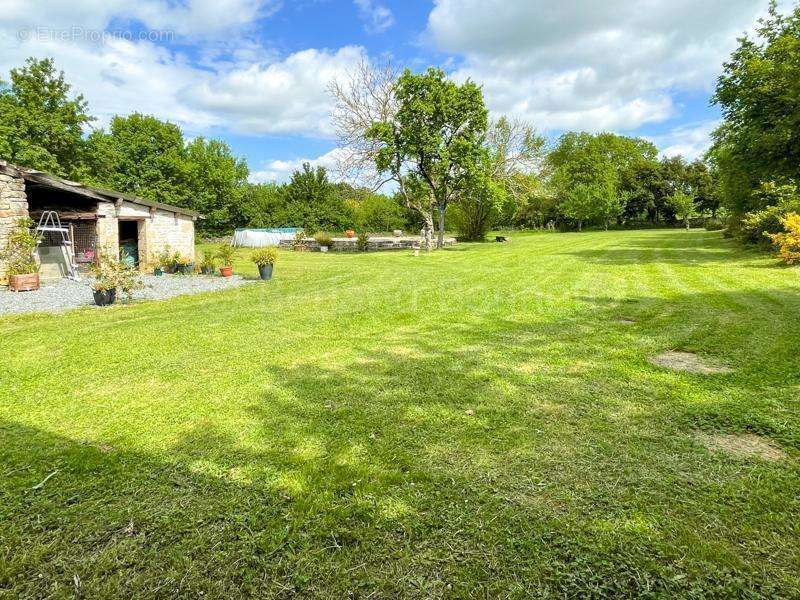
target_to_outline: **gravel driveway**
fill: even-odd
[[[78,282],[66,279],[43,283],[40,290],[31,292],[11,292],[6,289],[0,289],[0,315],[34,312],[59,312],[85,306],[95,306],[90,285],[91,279],[87,277]],[[133,295],[134,300],[159,300],[176,296],[228,289],[252,282],[236,275],[229,279],[221,277],[166,275],[159,277],[145,274],[142,278],[145,288],[136,291]]]

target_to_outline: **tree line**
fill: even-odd
[[[51,59],[29,59],[22,67],[11,70],[9,83],[0,82],[0,157],[14,163],[85,182],[196,210],[206,216],[198,227],[208,234],[224,234],[239,226],[301,226],[309,230],[354,228],[382,231],[398,228],[423,231],[429,245],[440,242],[446,230],[455,230],[466,239],[482,239],[491,227],[583,229],[587,227],[630,227],[687,224],[695,217],[730,218],[734,228],[751,211],[764,209],[791,195],[798,173],[797,95],[798,11],[783,17],[773,5],[753,40],[745,37],[725,67],[713,100],[721,106],[725,119],[706,158],[689,161],[680,156],[662,158],[654,144],[644,139],[609,133],[568,132],[550,142],[530,123],[501,117],[490,120],[479,85],[471,81],[456,84],[439,68],[417,73],[364,63],[345,81],[332,81],[333,119],[342,152],[335,174],[304,164],[286,184],[250,184],[248,166],[224,141],[199,137],[188,140],[178,125],[138,113],[113,117],[106,128],[96,128],[83,95],[75,95]]]

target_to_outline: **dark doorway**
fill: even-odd
[[[119,241],[120,259],[132,266],[137,266],[139,263],[138,240],[138,224],[136,220],[128,221],[121,220],[118,222],[119,230]]]

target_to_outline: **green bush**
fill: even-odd
[[[786,232],[783,222],[784,218],[791,213],[800,213],[800,195],[795,187],[791,185],[777,185],[772,182],[766,182],[754,194],[762,204],[772,202],[763,209],[746,213],[735,226],[735,237],[744,243],[763,246],[771,246],[771,236]]]
[[[717,218],[709,218],[705,220],[704,226],[707,231],[719,231],[725,229],[726,227],[725,223],[721,220]]]
[[[33,274],[39,272],[39,265],[34,256],[38,241],[38,237],[32,228],[33,222],[27,218],[21,218],[16,221],[15,228],[8,238],[7,245],[0,257],[6,261],[6,276]]]
[[[745,243],[749,244],[766,246],[770,245],[769,239],[765,236],[784,232],[781,220],[786,213],[780,206],[773,206],[762,210],[749,213],[746,214],[742,220],[738,232],[738,238]]]
[[[263,247],[254,251],[250,259],[259,267],[274,264],[278,257],[278,250],[274,247]]]
[[[352,221],[356,229],[377,232],[385,232],[404,228],[406,223],[403,208],[396,200],[379,194],[370,194],[362,199],[350,199],[344,202],[351,215]]]
[[[325,232],[317,232],[314,237],[315,241],[321,246],[326,246],[330,247],[332,244],[332,237],[329,233]]]

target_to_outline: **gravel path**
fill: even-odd
[[[87,277],[78,282],[66,279],[43,283],[40,291],[12,293],[6,289],[0,289],[0,315],[34,312],[59,312],[85,306],[95,306],[90,285],[91,279]],[[176,296],[228,289],[252,282],[237,276],[227,279],[222,277],[166,275],[161,277],[146,275],[141,278],[145,287],[133,293],[134,300],[160,300]]]

